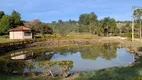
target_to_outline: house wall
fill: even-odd
[[[32,39],[32,33],[30,31],[28,35],[26,35],[26,32],[28,31],[11,31],[9,34],[10,39]]]
[[[24,32],[22,31],[11,31],[9,35],[10,35],[10,39],[24,39]]]

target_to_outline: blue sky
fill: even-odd
[[[20,12],[21,16],[23,20],[28,20],[28,21],[36,19],[40,19],[41,21],[46,22],[56,21],[60,19],[61,19],[64,21],[71,19],[74,20],[78,20],[79,15],[83,13],[87,13],[94,12],[97,14],[99,20],[105,17],[109,16],[116,19],[117,20],[131,20],[132,8],[133,5],[138,6],[142,6],[142,0],[1,0],[0,3],[0,10],[6,11],[4,12],[7,14],[11,14],[12,10],[16,10],[16,11]]]

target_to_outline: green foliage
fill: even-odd
[[[2,58],[0,58],[0,74],[3,73],[7,72],[5,70],[5,66],[6,60]]]
[[[102,57],[103,59],[110,60],[116,57],[116,56],[115,52],[116,54],[117,44],[101,44],[97,45],[96,43],[96,46],[92,46],[81,48],[80,47],[81,57],[84,59],[88,59],[95,60],[99,57]]]
[[[139,19],[141,18],[142,14],[142,9],[137,9],[135,10],[134,11],[134,16]]]
[[[40,33],[45,34],[52,34],[53,32],[52,28],[47,24],[43,23],[42,23],[39,29]]]
[[[14,9],[11,15],[12,19],[12,27],[16,27],[24,24],[22,23],[20,13],[19,13],[16,11]]]
[[[63,36],[65,36],[72,32],[77,32],[78,31],[78,27],[76,22],[75,21],[71,21],[71,20],[66,22],[62,22],[62,20],[59,20],[58,23],[54,22],[49,25],[52,26],[54,33],[57,33]]]
[[[0,68],[0,74],[4,74],[9,73],[7,74],[12,73],[14,72],[12,71],[16,71],[23,72],[26,65],[27,64],[23,61],[18,60],[20,61],[8,60],[1,58],[0,59],[0,66],[1,70]]]
[[[46,34],[52,34],[53,33],[53,29],[51,28],[49,24],[41,22],[39,19],[34,19],[36,20],[24,22],[24,25],[30,28],[31,28],[31,29],[33,33],[34,34],[39,33],[44,34],[42,35],[43,37],[45,33]]]
[[[0,11],[0,19],[5,15],[4,11]]]
[[[23,73],[24,69],[26,66],[26,65],[25,61],[22,61],[18,60],[20,61],[8,60],[6,63],[6,69],[8,73],[13,73],[13,71],[21,71],[19,72]]]
[[[130,33],[125,33],[125,37],[131,38],[132,36],[132,34]]]
[[[9,29],[14,28],[12,27],[16,27],[22,25],[23,25],[23,21],[21,21],[20,13],[17,12],[13,10],[12,15],[5,15],[4,11],[0,11],[0,35],[7,34]]]
[[[59,74],[62,74],[64,76],[68,76],[68,73],[71,69],[73,65],[73,62],[71,61],[65,60],[67,61],[37,61],[30,63],[33,65],[37,65],[35,66],[42,70],[43,74],[48,75],[50,74],[51,75],[54,77],[54,73],[52,68],[55,66],[59,66],[57,67],[63,71]],[[56,71],[58,71],[57,69]]]
[[[8,30],[9,28],[10,30],[11,24],[11,17],[7,15],[5,15],[1,18],[0,23],[0,34],[3,34],[7,32]]]
[[[52,26],[54,33],[57,33],[63,35],[63,36],[68,35],[73,32],[80,33],[88,33],[101,36],[102,35],[118,35],[118,33],[119,29],[116,27],[116,23],[115,19],[108,17],[105,18],[99,21],[98,22],[97,15],[93,12],[92,12],[88,14],[87,13],[83,14],[82,13],[79,17],[79,21],[73,21],[71,20],[63,22],[64,21],[60,20],[57,22],[53,21],[50,25]]]
[[[108,17],[104,18],[104,19],[100,21],[102,26],[101,26],[103,29],[103,33],[106,37],[107,36],[110,34],[117,34],[118,30],[116,26],[116,24],[115,19]]]
[[[81,14],[79,18],[79,23],[85,25],[89,25],[89,14]]]

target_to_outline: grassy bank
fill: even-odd
[[[61,80],[57,78],[51,78],[53,79],[49,78],[33,78],[20,76],[14,76],[10,75],[12,76],[8,75],[9,76],[4,75],[0,75],[0,80]]]
[[[117,67],[105,69],[95,71],[87,72],[89,73],[84,73],[80,74],[80,76],[73,80],[142,80],[142,77],[139,76],[142,76],[142,58],[140,58],[140,59],[137,63],[129,65],[130,66],[122,67]]]

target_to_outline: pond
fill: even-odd
[[[35,61],[33,60],[40,61],[53,61],[55,60],[60,61],[65,60],[69,60],[73,61],[73,66],[70,71],[70,73],[79,72],[86,72],[94,70],[102,69],[111,67],[120,66],[125,66],[133,62],[134,62],[134,56],[133,54],[126,51],[126,48],[122,47],[121,46],[120,44],[116,43],[106,43],[108,44],[103,44],[87,45],[82,47],[78,47],[72,48],[68,47],[55,50],[45,51],[37,49],[38,50],[34,50],[28,49],[31,51],[21,50],[15,51],[9,54],[13,57],[9,57],[14,60],[23,59],[27,61]],[[40,69],[35,66],[34,71],[38,72],[42,71]],[[22,54],[24,53],[24,52],[29,54]],[[15,54],[19,54],[15,56],[14,56]],[[19,53],[23,53],[21,54]]]

